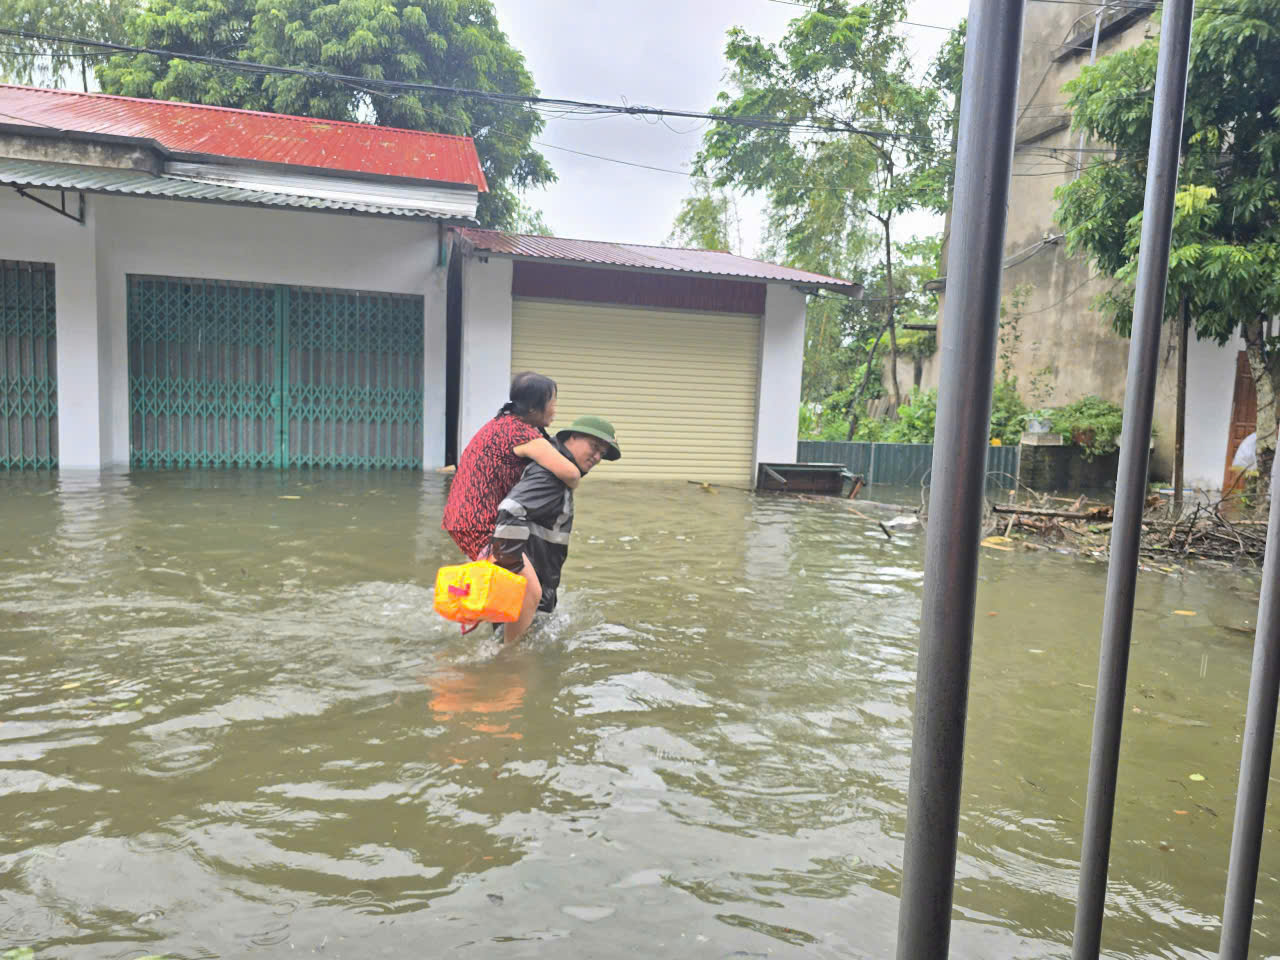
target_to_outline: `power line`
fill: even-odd
[[[957,28],[943,26],[906,20],[895,20],[890,22],[900,24],[938,30],[953,33],[958,32]],[[811,10],[815,9],[812,3],[801,2],[801,0],[771,0],[769,1],[782,5],[800,7]]]
[[[702,176],[692,171],[675,169],[614,157],[597,154],[543,141],[531,141],[534,145],[542,148],[553,149],[587,158],[696,179]],[[1018,177],[1061,176],[1067,172],[1055,166],[1051,170],[1043,172],[1014,172],[1011,176]],[[1045,150],[1060,150],[1074,155],[1076,148],[1071,147],[1041,148]],[[1069,162],[1067,158],[1046,155],[1045,161]],[[1122,161],[1112,159],[1100,161],[1104,163],[1117,163]],[[789,186],[802,187],[812,186],[805,184],[793,183]]]
[[[1145,11],[1150,12],[1164,0],[1027,0],[1033,2],[1090,7],[1109,6],[1114,9],[1131,10],[1141,12]],[[805,8],[813,11],[817,9],[816,3],[797,0],[770,0],[770,2]],[[1196,12],[1239,13],[1239,9],[1224,7],[1198,7]],[[909,21],[891,21],[897,23],[906,23],[911,25],[954,32],[958,32],[957,28],[950,28],[933,24],[917,23]]]
[[[562,117],[586,119],[581,111],[592,111],[597,119],[612,115],[652,116],[677,133],[666,121],[666,117],[678,117],[716,123],[760,128],[855,134],[883,140],[905,139],[930,142],[947,147],[951,142],[892,130],[871,130],[833,119],[826,123],[809,120],[788,120],[756,115],[737,115],[623,104],[611,104],[462,88],[447,85],[357,77],[308,68],[281,66],[73,37],[46,34],[0,27],[0,35],[45,42],[94,47],[116,53],[130,53],[185,60],[250,73],[302,76],[311,79],[341,83],[363,93],[379,96],[396,96],[395,90],[433,93],[529,106],[536,110],[559,109]],[[684,173],[635,162],[600,156],[547,144],[550,148],[576,152],[588,157],[671,173]],[[1033,147],[1025,148],[1060,160],[1058,148]],[[1087,153],[1113,153],[1109,148],[1084,148]],[[78,53],[70,55],[89,57],[107,55],[98,53]],[[1034,106],[1038,108],[1045,105],[1027,103],[1022,113]],[[774,0],[791,4],[796,0]]]
[[[470,89],[440,84],[360,77],[303,68],[281,66],[74,37],[47,34],[0,27],[0,34],[21,39],[99,48],[119,53],[142,54],[163,58],[177,59],[251,73],[299,76],[314,80],[340,83],[367,91],[372,88],[439,94],[533,107],[537,109],[554,108],[642,116],[707,120],[729,125],[782,130],[806,130],[818,132],[855,134],[881,140],[911,140],[937,142],[935,138],[889,130],[876,130],[839,122],[821,123],[811,120],[789,120],[757,115],[737,115],[626,104],[615,104]]]
[[[1109,5],[1114,9],[1121,9],[1139,12],[1153,12],[1155,7],[1159,6],[1164,0],[1156,0],[1125,2],[1121,0],[1111,0]],[[1099,0],[1027,0],[1032,2],[1092,7],[1099,7],[1107,5]],[[1195,13],[1219,13],[1230,14],[1243,12],[1238,8],[1197,6]]]
[[[698,176],[691,171],[672,169],[619,158],[605,156],[545,142],[537,141],[531,141],[535,146],[557,150],[583,157],[635,167],[648,170],[693,178]]]
[[[281,66],[74,37],[47,34],[0,27],[0,35],[43,42],[95,47],[117,53],[141,54],[189,61],[249,73],[300,76],[315,80],[341,83],[366,94],[391,96],[397,90],[449,95],[531,107],[536,110],[559,109],[576,118],[588,110],[599,116],[612,115],[653,116],[665,124],[665,118],[674,117],[756,128],[853,134],[881,140],[908,140],[933,143],[939,146],[950,146],[950,141],[888,129],[878,130],[861,127],[834,119],[824,123],[813,120],[787,120],[758,115],[738,115],[627,104],[615,104],[478,90],[438,84],[359,77],[306,68]],[[1085,152],[1110,153],[1104,148],[1086,148]]]
[[[1056,302],[1045,307],[1032,311],[1023,312],[1019,316],[1031,316],[1052,310],[1060,306],[1072,297],[1080,290],[1094,280],[1102,276],[1099,272],[1088,276],[1086,279],[1075,286],[1060,299]]]

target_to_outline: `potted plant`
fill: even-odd
[[[1051,432],[1052,426],[1052,412],[1046,408],[1040,408],[1025,415],[1026,432],[1036,434],[1045,434]]]

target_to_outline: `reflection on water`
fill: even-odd
[[[436,475],[235,473],[90,477],[0,476],[0,835],[0,950],[26,945],[49,957],[401,956],[460,952],[480,956],[891,956],[896,923],[924,534],[899,527],[892,541],[837,502],[802,502],[680,485],[586,484],[560,609],[517,648],[503,648],[485,627],[465,638],[430,610],[434,569],[457,556],[438,526],[444,487]],[[1071,557],[1003,553],[983,558],[957,888],[956,956],[1040,958],[1069,956],[1104,568]],[[1105,944],[1113,957],[1211,957],[1216,947],[1257,586],[1247,575],[1144,575],[1139,598]],[[1278,949],[1277,862],[1265,849],[1255,953]]]

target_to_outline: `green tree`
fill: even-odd
[[[670,246],[740,253],[742,247],[736,203],[731,195],[725,191],[716,189],[703,177],[695,180],[694,192],[683,200],[666,242]]]
[[[844,405],[847,415],[847,439],[853,439],[870,400],[882,395],[881,391],[872,391],[872,376],[882,378],[881,345],[886,333],[899,323],[921,323],[936,316],[936,296],[924,289],[927,282],[937,278],[941,235],[893,244],[894,259],[882,262],[864,275],[865,298],[855,304],[862,309],[861,315],[855,314],[849,354],[858,365],[849,401]],[[913,330],[904,332],[890,348],[889,363],[896,366],[898,357],[905,354],[913,359],[913,388],[919,388],[923,372],[923,360],[936,351],[936,335],[930,331]],[[890,372],[890,383],[897,383],[896,370]],[[905,404],[898,403],[890,415],[900,411]]]
[[[1208,7],[1195,18],[1165,319],[1175,320],[1184,301],[1198,337],[1225,344],[1237,332],[1243,336],[1258,396],[1258,445],[1260,472],[1264,484],[1269,476],[1276,443],[1276,397],[1280,382],[1280,340],[1269,333],[1269,318],[1280,312],[1280,77],[1280,0],[1237,0],[1226,8]],[[1142,214],[1158,42],[1153,38],[1135,48],[1108,56],[1067,85],[1075,127],[1088,132],[1092,139],[1116,147],[1115,160],[1096,160],[1072,183],[1059,189],[1057,218],[1067,236],[1068,251],[1085,253],[1101,274],[1121,281],[1096,304],[1122,334],[1130,333]]]
[[[518,199],[515,211],[508,228],[514,233],[544,236],[555,236],[554,231],[546,220],[541,210],[530,206],[522,200]]]
[[[126,42],[125,23],[140,7],[140,0],[0,0],[0,25],[37,33],[119,42]],[[0,77],[7,82],[61,87],[72,78],[79,80],[83,90],[88,91],[91,65],[101,54],[59,43],[6,37],[0,47]]]
[[[375,80],[400,80],[520,94],[537,93],[523,58],[500,29],[491,0],[170,0],[152,0],[127,22],[127,38],[135,45],[322,71]],[[119,55],[97,69],[101,88],[110,93],[264,110],[329,119],[356,121],[473,137],[490,189],[480,197],[479,220],[486,226],[508,227],[519,212],[518,192],[554,181],[552,169],[530,143],[544,125],[540,115],[521,106],[447,94],[387,93],[353,83],[244,71],[146,55]]]
[[[726,115],[767,115],[806,127],[762,128],[717,121],[708,131],[695,166],[718,186],[766,194],[786,263],[849,277],[874,258],[882,264],[886,295],[881,304],[881,322],[889,337],[891,384],[896,407],[902,399],[896,376],[897,343],[894,221],[901,213],[921,207],[944,209],[949,178],[950,105],[935,83],[921,83],[898,24],[906,15],[904,0],[819,0],[815,9],[792,21],[784,38],[774,45],[737,28],[730,31],[726,50],[731,90],[720,93],[714,112]]]

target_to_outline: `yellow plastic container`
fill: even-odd
[[[457,566],[445,566],[438,571],[435,590],[434,608],[440,615],[454,622],[471,623],[482,621],[505,623],[517,621],[521,610],[526,590],[526,579],[487,561],[477,561]]]

